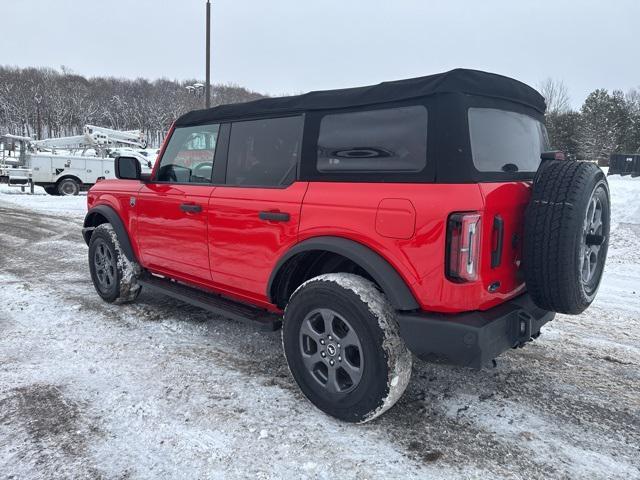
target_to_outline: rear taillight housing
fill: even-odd
[[[470,212],[468,213],[454,213],[449,216],[447,232],[447,248],[446,271],[447,275],[451,280],[459,282],[469,282],[477,280],[480,255],[480,243],[481,215],[476,212]]]

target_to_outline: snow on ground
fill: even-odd
[[[281,350],[279,333],[257,333],[253,328],[145,291],[133,305],[115,306],[100,301],[91,284],[86,265],[87,250],[79,235],[86,199],[21,195],[0,186],[0,477],[37,479],[64,478],[331,478],[590,478],[640,479],[640,180],[610,176],[613,219],[609,260],[599,295],[590,309],[578,316],[558,316],[535,342],[501,356],[495,369],[476,371],[415,361],[411,383],[400,403],[376,421],[362,426],[339,423],[314,409],[299,392],[289,374]]]
[[[25,208],[44,213],[75,215],[80,215],[84,216],[87,210],[86,201],[86,194],[81,194],[77,196],[53,196],[46,194],[43,188],[38,186],[34,187],[34,195],[28,194],[29,189],[26,187],[27,192],[23,193],[21,187],[9,186],[6,184],[0,184],[0,196],[2,202],[14,204]]]

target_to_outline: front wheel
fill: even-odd
[[[105,223],[96,227],[92,234],[89,244],[89,262],[91,277],[96,290],[103,300],[112,303],[126,303],[135,300],[142,288],[137,282],[141,270],[137,263],[129,261],[123,253],[116,234],[111,224]]]
[[[412,370],[412,357],[401,338],[393,309],[384,295],[373,283],[357,275],[342,273],[320,275],[306,282],[293,294],[285,311],[282,335],[285,354],[292,375],[307,398],[323,412],[346,422],[367,422],[377,417],[393,406],[407,387]]]

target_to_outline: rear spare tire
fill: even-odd
[[[525,219],[525,233],[523,249],[523,264],[527,289],[535,303],[546,310],[569,314],[580,314],[594,301],[603,272],[608,248],[610,220],[610,201],[608,184],[602,170],[593,163],[555,160],[543,162],[534,180],[532,197],[527,209]]]

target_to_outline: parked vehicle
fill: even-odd
[[[28,165],[32,171],[34,184],[43,187],[49,195],[77,195],[82,191],[87,191],[98,181],[102,179],[115,179],[114,164],[114,157],[91,157],[72,155],[37,153],[39,154],[28,154],[27,159]],[[126,152],[127,155],[134,157],[140,162],[142,171],[149,173],[151,169],[149,165],[150,161],[136,153]]]
[[[28,164],[32,171],[34,184],[43,187],[49,195],[78,195],[80,191],[87,190],[100,178],[115,178],[114,169],[114,162],[113,158],[87,157],[73,155],[41,154],[29,154],[28,159]]]
[[[379,416],[398,400],[409,382],[413,355],[481,369],[503,352],[533,340],[556,313],[579,314],[587,308],[596,296],[606,258],[609,228],[609,193],[606,178],[595,164],[562,160],[562,154],[550,151],[543,122],[545,105],[541,94],[516,80],[484,72],[460,69],[441,74],[359,88],[260,100],[187,113],[175,122],[150,175],[141,174],[139,162],[127,156],[116,159],[116,180],[101,181],[90,190],[83,234],[89,248],[89,266],[96,291],[106,302],[133,302],[143,287],[271,330],[282,326],[284,352],[292,374],[304,394],[321,410],[347,422],[364,422]]]
[[[33,193],[32,174],[31,170],[26,165],[26,145],[31,139],[26,137],[9,134],[0,135],[0,183],[5,183],[11,186],[15,186],[19,187],[24,191],[26,186],[30,186]]]
[[[611,154],[609,160],[608,167],[609,165],[608,175],[623,175],[621,176],[629,175],[632,177],[640,176],[640,154]]]

